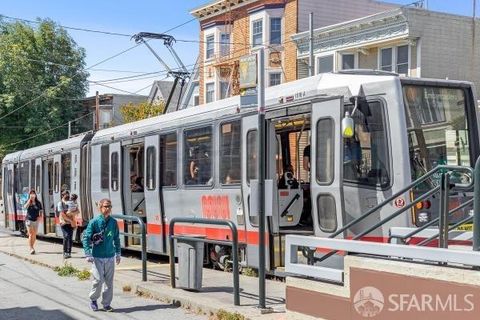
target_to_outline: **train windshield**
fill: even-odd
[[[417,179],[438,165],[452,165],[471,166],[470,151],[470,138],[467,117],[465,89],[457,88],[438,87],[408,84],[403,86],[403,91],[405,104],[411,166],[412,180]],[[419,189],[428,188],[439,183],[434,177],[428,184]],[[465,179],[464,176],[457,179]]]

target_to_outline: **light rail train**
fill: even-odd
[[[268,209],[266,241],[267,267],[270,271],[284,265],[284,238],[288,233],[326,237],[439,164],[465,165],[472,166],[479,155],[478,111],[472,83],[457,81],[405,78],[389,73],[357,70],[351,72],[324,74],[287,83],[266,89],[266,168]],[[178,216],[229,219],[237,225],[242,246],[241,257],[243,266],[258,267],[259,242],[258,217],[250,209],[256,202],[255,188],[257,176],[257,109],[240,107],[240,97],[232,97],[202,106],[178,111],[9,154],[3,159],[1,196],[6,208],[1,221],[12,230],[24,229],[25,213],[22,209],[24,194],[31,188],[36,190],[46,210],[39,220],[39,235],[61,237],[59,222],[54,209],[63,189],[78,194],[81,214],[79,226],[85,226],[96,212],[96,204],[103,198],[111,198],[114,214],[138,215],[147,223],[147,251],[158,254],[168,254],[168,222]],[[435,216],[439,205],[433,198],[420,204],[409,214],[397,217],[373,232],[367,238],[374,241],[386,241],[391,226],[418,226]],[[348,231],[342,236],[351,237],[410,202],[415,193],[407,193]],[[223,240],[232,239],[229,230],[222,227],[178,224],[176,233],[203,235],[210,239]],[[221,267],[229,258],[229,248],[209,244],[207,257]],[[352,118],[355,124],[352,137],[346,138],[342,131],[343,118]],[[122,238],[122,247],[133,249],[139,247],[136,239]],[[130,232],[138,232],[138,225],[118,221],[121,229]],[[420,193],[439,182],[433,179],[415,191]],[[456,219],[461,219],[469,210],[457,213]]]

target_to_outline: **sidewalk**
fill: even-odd
[[[148,277],[148,282],[141,282],[141,260],[122,257],[122,263],[116,268],[115,279],[115,285],[122,288],[127,285],[132,288],[132,293],[137,292],[145,296],[168,302],[177,302],[183,307],[196,311],[200,311],[208,315],[215,314],[221,309],[233,313],[237,312],[249,319],[285,319],[285,282],[267,280],[266,288],[267,294],[266,300],[267,306],[273,308],[274,313],[262,315],[258,307],[258,278],[244,276],[240,275],[240,307],[233,306],[233,278],[231,273],[203,268],[203,286],[201,292],[193,292],[180,289],[171,289],[170,284],[169,267],[168,263],[147,263]],[[28,250],[27,239],[2,233],[0,228],[0,252],[44,266],[51,268],[63,265],[62,244],[38,240],[36,244],[36,255],[30,255]],[[72,258],[67,260],[74,267],[81,270],[86,269],[90,270],[90,264],[85,261],[82,248],[74,247],[72,251]]]

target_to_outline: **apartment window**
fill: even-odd
[[[356,68],[355,67],[355,55],[353,54],[343,54],[341,55],[342,59],[342,70],[347,70]]]
[[[194,98],[194,106],[198,106],[200,103],[199,95],[195,95]]]
[[[385,49],[381,49],[380,60],[380,69],[384,71],[392,71],[393,62],[393,58],[392,55],[393,51],[392,48],[383,48]]]
[[[271,18],[270,21],[270,44],[281,44],[281,18]]]
[[[224,99],[228,97],[229,86],[229,82],[227,81],[221,81],[220,84],[220,99]]]
[[[220,48],[221,56],[228,56],[230,53],[230,33],[223,33],[221,34],[220,43]]]
[[[318,58],[317,61],[318,69],[318,73],[324,73],[333,72],[334,70],[334,57],[333,55],[329,55],[327,56],[323,56]]]
[[[408,45],[403,45],[405,46],[398,46],[396,52],[397,52],[396,59],[396,72],[400,74],[408,74]]]
[[[214,83],[210,83],[206,84],[206,103],[212,102],[214,101],[214,97],[215,91]]]
[[[208,59],[213,58],[214,54],[214,35],[211,35],[206,37],[206,59]]]
[[[269,76],[269,86],[275,86],[281,84],[281,73],[279,72],[275,72],[277,73],[270,73]]]
[[[258,19],[260,20],[253,21],[252,26],[252,46],[254,47],[262,45],[263,31],[263,23],[262,19]]]

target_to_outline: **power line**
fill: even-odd
[[[71,30],[87,32],[117,36],[127,37],[131,37],[133,35],[128,34],[106,31],[90,29],[85,28],[73,27],[66,26],[58,24],[58,26],[62,27],[62,28]],[[41,21],[35,21],[22,18],[8,16],[0,14],[0,18],[3,18],[2,17],[7,19],[25,22],[27,23],[40,24],[43,22]]]

